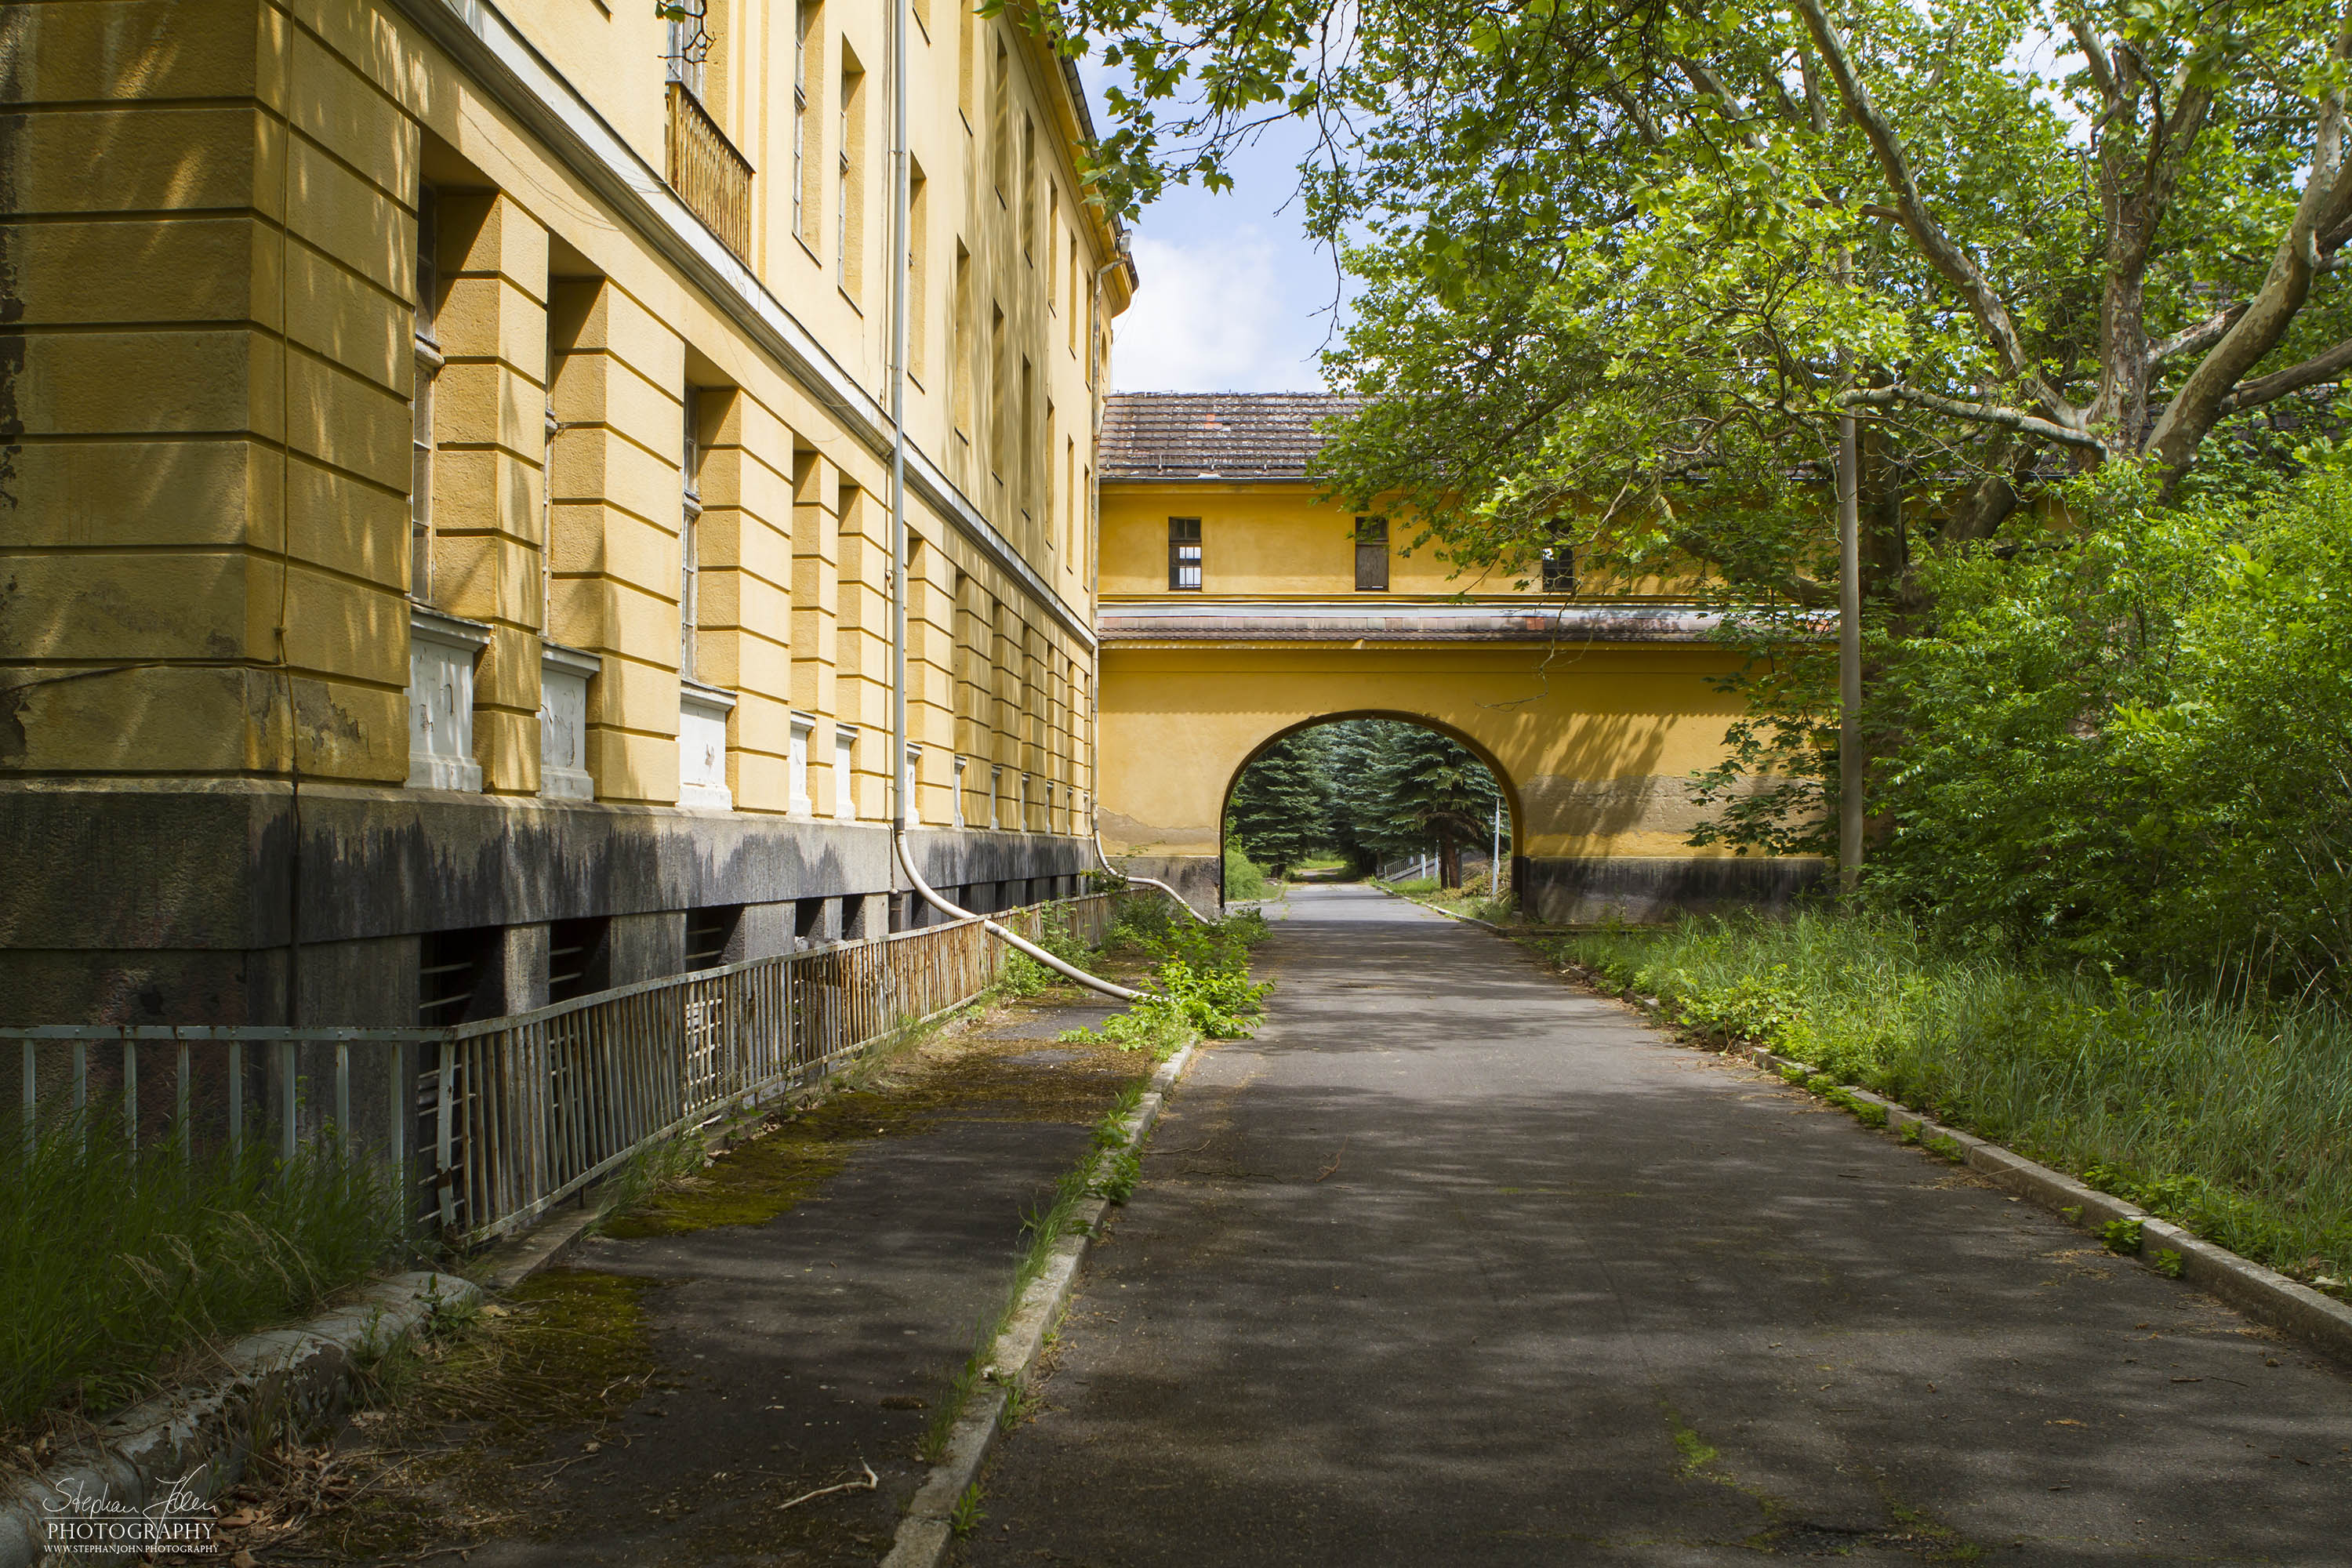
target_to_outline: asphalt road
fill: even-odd
[[[1297,890],[1262,955],[1279,985],[1260,1038],[1215,1047],[1194,1068],[1156,1131],[1139,1189],[1089,1260],[1038,1413],[998,1446],[983,1479],[985,1519],[956,1550],[967,1564],[1753,1563],[1760,1554],[2034,1563],[2352,1563],[2352,1377],[2189,1289],[2109,1256],[2057,1220],[1730,1060],[1671,1044],[1618,1005],[1579,992],[1498,938],[1357,887]]]

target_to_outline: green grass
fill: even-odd
[[[152,1390],[197,1350],[310,1312],[386,1260],[400,1233],[395,1196],[362,1158],[345,1162],[328,1148],[306,1150],[285,1168],[265,1149],[183,1161],[178,1144],[128,1150],[111,1109],[94,1107],[87,1118],[50,1129],[28,1155],[13,1138],[0,1156],[0,1436],[27,1431],[50,1414],[95,1418]]]
[[[1622,991],[1659,997],[1684,1026],[1716,1038],[1753,1040],[1810,1065],[1836,1084],[1859,1085],[2064,1170],[2232,1249],[2298,1278],[2345,1277],[2352,1261],[2352,1016],[2332,1003],[2284,1007],[2244,1005],[2230,997],[2156,992],[2103,975],[2039,971],[2001,957],[1940,948],[1898,918],[1805,913],[1784,921],[1758,918],[1691,920],[1671,927],[1604,931],[1547,940],[1544,950]]]

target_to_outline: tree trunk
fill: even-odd
[[[1439,836],[1439,878],[1442,887],[1448,889],[1458,889],[1462,880],[1458,846],[1450,831],[1441,829]]]

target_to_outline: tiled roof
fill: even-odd
[[[1129,393],[1110,395],[1107,399],[1099,448],[1099,474],[1103,479],[1305,479],[1307,461],[1324,442],[1315,427],[1321,421],[1353,414],[1362,404],[1359,397],[1326,393],[1233,394]]]

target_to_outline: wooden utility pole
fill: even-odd
[[[1864,756],[1862,739],[1861,595],[1858,531],[1857,435],[1855,417],[1850,412],[1840,416],[1837,485],[1840,554],[1840,748],[1839,875],[1841,892],[1849,898],[1856,891],[1863,856]]]

